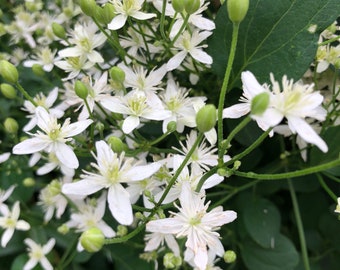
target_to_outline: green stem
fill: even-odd
[[[282,173],[274,174],[259,174],[252,172],[247,172],[235,171],[234,173],[235,175],[247,178],[265,180],[275,180],[291,178],[307,175],[323,171],[340,165],[340,159],[338,159],[333,161],[319,165],[291,172]]]
[[[336,203],[337,201],[337,197],[333,192],[328,186],[325,182],[323,178],[320,174],[316,174],[316,175],[318,179],[320,184],[323,188]]]
[[[165,34],[164,27],[165,18],[165,14],[167,2],[167,0],[163,0],[162,6],[162,10],[160,22],[160,32],[163,39],[165,42],[167,39],[167,38]]]
[[[287,180],[292,201],[294,213],[297,224],[297,226],[300,242],[301,249],[303,262],[305,270],[310,270],[309,260],[308,255],[303,225],[300,212],[298,203],[293,184],[290,178],[288,179]]]
[[[328,45],[327,44],[331,43],[340,39],[340,35],[338,36],[337,36],[333,38],[320,43],[319,42],[318,46]]]
[[[227,65],[223,82],[220,94],[218,108],[218,139],[219,155],[218,153],[219,158],[219,162],[220,164],[223,160],[223,154],[222,150],[221,145],[223,138],[223,111],[225,102],[225,98],[226,94],[233,63],[236,51],[238,35],[239,28],[239,24],[234,23],[233,26],[232,38],[230,51]]]
[[[225,152],[229,146],[231,141],[236,135],[239,132],[251,121],[251,117],[249,116],[248,116],[242,120],[231,132],[228,136],[225,141],[219,143],[219,145],[218,160],[220,165],[223,164],[223,157],[225,153]]]
[[[22,86],[17,82],[16,81],[15,85],[18,89],[28,101],[29,101],[36,107],[38,107],[38,105],[34,100]]]
[[[172,39],[169,45],[169,48],[171,48],[179,37],[179,36],[183,34],[182,31],[183,33],[183,31],[186,27],[187,26],[190,15],[191,14],[187,14],[185,18],[184,19],[183,24],[182,24],[180,29],[176,35],[173,40]]]

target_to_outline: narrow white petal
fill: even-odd
[[[48,254],[53,248],[56,242],[54,238],[52,238],[43,246],[43,250],[44,254]]]
[[[249,113],[250,111],[250,104],[248,103],[241,103],[225,108],[223,111],[223,118],[230,118],[232,119],[239,118]]]
[[[176,234],[180,232],[183,228],[183,224],[176,219],[174,218],[164,218],[166,219],[155,220],[149,221],[146,225],[146,231],[153,232],[166,233],[164,232],[171,234]]]
[[[40,259],[40,263],[44,270],[53,270],[53,266],[51,264],[47,259],[48,258],[44,257]]]
[[[202,50],[200,49],[194,48],[189,52],[192,57],[199,62],[207,64],[212,64],[213,60],[212,57]]]
[[[170,71],[175,69],[180,66],[180,65],[186,57],[187,53],[186,51],[181,51],[172,57],[168,62],[166,66],[167,67],[167,71]]]
[[[128,134],[134,130],[140,124],[140,120],[139,117],[131,115],[132,116],[128,116],[124,121],[122,127],[123,132],[126,134]]]
[[[253,97],[262,92],[266,91],[259,83],[253,74],[249,71],[245,71],[241,73],[241,78],[243,85],[243,89],[247,96],[249,97]]]
[[[77,158],[72,148],[64,143],[57,143],[57,144],[55,147],[55,153],[60,162],[67,167],[75,169],[79,167],[79,163]]]
[[[288,124],[291,129],[295,130],[302,139],[309,143],[316,145],[321,151],[326,152],[328,151],[328,146],[314,130],[305,120],[298,117],[293,117],[289,116],[288,118],[287,116],[288,122]]]
[[[13,228],[9,228],[5,230],[2,236],[1,241],[1,245],[2,247],[6,247],[7,243],[9,242],[12,237],[14,233],[14,229]]]
[[[94,193],[104,188],[103,186],[93,181],[85,180],[81,180],[73,183],[68,183],[64,184],[62,188],[62,192],[67,195],[89,195]]]
[[[34,268],[38,262],[38,260],[34,258],[30,258],[28,262],[24,265],[23,270],[30,270]]]
[[[127,19],[127,16],[125,15],[120,14],[116,16],[112,19],[112,20],[108,25],[108,29],[112,30],[116,30],[122,28],[124,26]]]
[[[137,11],[135,12],[131,15],[131,16],[139,20],[146,20],[151,18],[156,17],[156,14],[152,13],[146,13],[138,11]]]
[[[126,178],[132,180],[132,181],[136,181],[145,179],[149,177],[159,170],[162,165],[161,163],[155,162],[147,165],[137,166],[136,166],[131,169],[126,175]]]
[[[25,140],[22,142],[14,146],[13,151],[14,154],[20,154],[18,155],[26,154],[30,154],[41,151],[47,147],[50,143],[51,142],[35,137],[37,138],[32,138]]]
[[[108,200],[109,208],[113,216],[120,224],[125,225],[131,225],[133,221],[133,216],[132,207],[130,201],[129,193],[125,190],[123,186],[119,184],[114,184],[116,185],[111,186],[108,191]]]
[[[84,131],[87,127],[93,123],[93,120],[89,119],[85,120],[79,121],[78,122],[72,123],[71,124],[67,126],[62,128],[62,132],[64,133],[66,137],[71,137],[76,135]]]

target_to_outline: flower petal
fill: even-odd
[[[42,138],[34,137],[36,138],[32,138],[25,140],[22,142],[14,146],[13,151],[14,154],[22,155],[23,154],[30,154],[41,151],[47,147],[50,143],[49,141],[41,139]]]
[[[69,194],[72,195],[89,195],[94,193],[104,188],[103,186],[93,181],[85,180],[81,180],[73,183],[68,183],[64,184],[62,188],[62,192],[67,195]]]
[[[125,190],[123,186],[119,184],[115,184],[110,187],[108,191],[108,200],[109,208],[113,216],[120,224],[125,225],[131,225],[133,221],[133,216],[132,207],[130,201],[129,193]]]

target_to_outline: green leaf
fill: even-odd
[[[267,200],[262,198],[256,198],[249,202],[248,201],[247,207],[243,209],[242,216],[246,229],[253,240],[263,248],[269,248],[274,246],[276,237],[279,233],[281,220],[280,214],[278,210],[274,204]]]
[[[278,80],[285,74],[290,78],[297,79],[301,78],[312,62],[316,53],[319,34],[332,23],[336,20],[340,13],[340,6],[338,0],[282,0],[278,1],[268,0],[252,0],[250,4],[248,13],[244,21],[240,24],[238,44],[230,82],[230,88],[236,86],[240,77],[241,72],[245,70],[251,70],[261,83],[268,81],[270,72],[272,72]],[[232,24],[228,18],[227,14],[226,7],[222,6],[219,11],[216,18],[216,28],[209,42],[208,53],[212,56],[214,61],[212,67],[213,71],[222,78],[224,76],[230,45],[232,30]],[[315,32],[311,33],[307,30],[313,25],[317,26]]]
[[[254,242],[250,240],[244,242],[241,254],[245,264],[249,270],[292,270],[298,264],[299,260],[299,255],[294,246],[292,242],[286,237],[283,235],[279,234],[276,235],[274,244],[273,248],[264,248],[258,245]]]

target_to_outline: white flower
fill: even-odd
[[[42,107],[36,107],[36,113],[38,120],[37,124],[43,132],[39,131],[35,134],[33,134],[34,137],[26,140],[14,146],[13,153],[18,155],[36,153],[44,150],[49,153],[55,153],[56,157],[66,166],[72,168],[78,168],[79,164],[78,160],[72,148],[65,143],[73,139],[69,137],[74,136],[84,131],[93,121],[91,120],[86,120],[73,123],[70,123],[70,118],[66,119],[63,125],[58,124],[56,117],[50,114]]]
[[[42,93],[37,94],[33,99],[36,103],[39,106],[43,107],[48,110],[53,115],[57,118],[61,118],[63,116],[64,112],[63,110],[57,107],[55,108],[51,108],[54,103],[57,99],[58,95],[58,87],[55,87],[48,95],[47,97]],[[32,119],[24,126],[23,130],[27,132],[34,128],[36,126],[37,122],[36,109],[37,107],[27,100],[24,101],[24,106],[23,110],[31,114],[27,117]]]
[[[197,61],[206,64],[212,64],[212,57],[201,49],[208,45],[198,45],[203,41],[207,39],[213,32],[205,31],[199,32],[198,30],[194,30],[191,35],[187,30],[175,41],[174,47],[180,51],[174,55],[167,63],[167,70],[170,71],[175,69],[179,67],[185,58],[188,54]]]
[[[76,57],[70,57],[66,58],[66,60],[57,61],[56,60],[55,65],[69,74],[66,78],[63,78],[63,82],[74,78],[78,76],[82,70],[87,70],[94,66],[95,63],[88,61],[87,57],[83,55],[80,56]]]
[[[186,248],[184,260],[189,261],[193,261],[199,270],[205,270],[208,263],[208,248],[214,255],[223,256],[224,250],[223,246],[219,239],[219,235],[216,231],[219,227],[236,219],[237,215],[235,211],[223,211],[221,206],[215,208],[208,212],[207,211],[209,204],[204,205],[204,197],[200,194],[194,193],[188,184],[183,184],[183,188],[179,200],[182,207],[176,206],[180,212],[176,213],[172,212],[173,217],[157,220],[153,220],[147,223],[146,230],[150,232],[154,232],[175,234],[177,238],[182,237],[188,237],[185,244]]]
[[[65,225],[70,228],[75,228],[77,232],[83,232],[91,228],[95,227],[101,230],[105,237],[110,238],[114,237],[116,234],[115,232],[103,219],[105,213],[106,199],[107,195],[104,191],[101,196],[97,199],[87,199],[86,201],[80,200],[74,200],[74,202],[77,207],[77,211],[71,214],[70,220]],[[79,241],[77,247],[78,251],[82,251],[83,248]]]
[[[112,0],[110,1],[114,7],[115,13],[116,15],[108,25],[108,29],[112,30],[116,30],[122,28],[125,24],[128,17],[132,17],[138,20],[146,20],[157,16],[153,13],[145,13],[141,11],[140,10],[145,1],[143,0]]]
[[[38,49],[36,55],[33,56],[31,60],[27,60],[23,62],[23,65],[26,67],[31,67],[36,64],[42,66],[43,70],[47,72],[49,72],[53,69],[55,61],[57,61],[61,58],[57,57],[55,57],[56,51],[57,50],[51,51],[52,50],[48,47],[46,47]]]
[[[130,133],[141,124],[140,118],[151,120],[163,120],[171,116],[171,112],[164,109],[160,99],[155,95],[150,95],[149,99],[144,92],[136,90],[129,92],[129,93],[123,97],[109,97],[106,99],[102,100],[101,104],[107,109],[113,112],[128,115],[123,122],[122,129],[124,133],[128,134]]]
[[[88,24],[77,24],[74,30],[71,34],[71,38],[69,40],[70,43],[75,45],[74,47],[66,48],[62,50],[57,53],[62,57],[76,57],[85,56],[90,62],[95,63],[101,63],[105,61],[100,54],[94,49],[105,43],[107,37],[101,32],[97,34],[98,28],[93,22]]]
[[[122,184],[145,179],[151,176],[160,168],[161,164],[159,163],[150,163],[152,164],[138,166],[134,164],[135,160],[131,158],[124,158],[124,152],[118,157],[107,143],[103,141],[97,141],[96,143],[97,157],[96,155],[97,164],[93,163],[91,165],[98,170],[99,173],[86,172],[80,181],[64,185],[62,190],[64,194],[87,195],[92,194],[102,189],[108,189],[108,193],[107,198],[110,210],[113,216],[120,224],[129,225],[133,222],[133,214],[129,194]]]
[[[9,210],[8,207],[4,207],[0,208],[2,216],[0,216],[0,228],[1,226],[5,230],[2,236],[1,241],[1,245],[2,247],[6,247],[7,243],[9,242],[13,235],[15,230],[20,230],[25,231],[30,229],[30,224],[23,220],[18,220],[20,215],[20,208],[19,201],[16,201],[13,206],[12,211]]]
[[[52,266],[48,260],[45,255],[49,253],[53,248],[55,244],[55,239],[51,238],[46,244],[42,246],[43,245],[38,244],[31,239],[27,237],[24,241],[28,248],[29,261],[25,264],[23,270],[30,270],[34,268],[38,263],[41,265],[44,270],[53,270]]]

